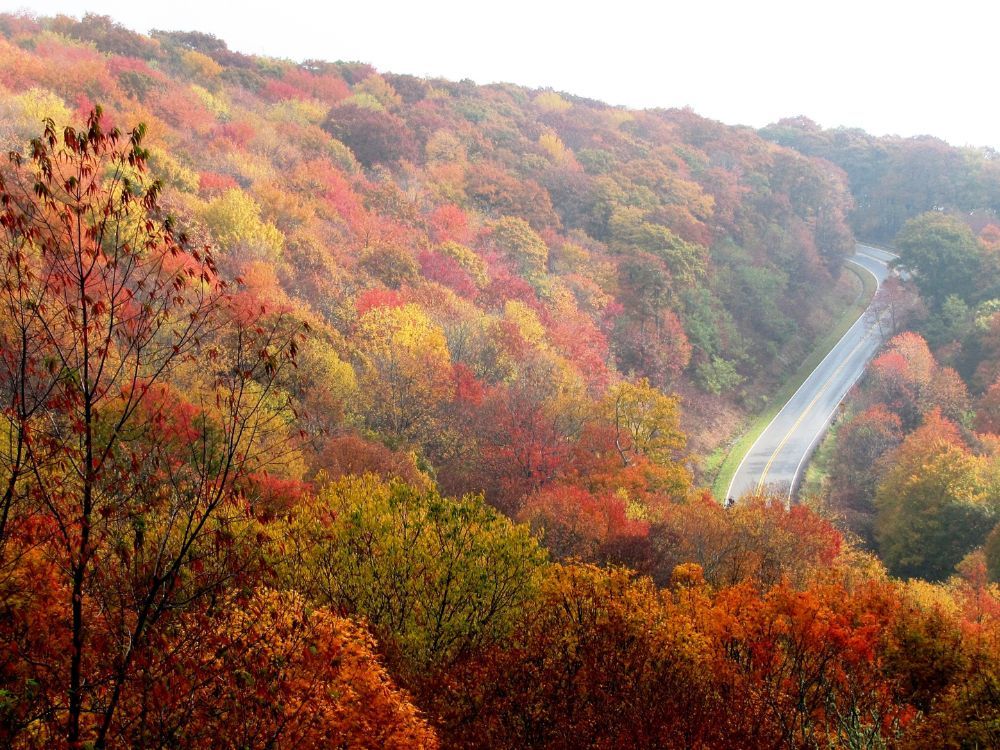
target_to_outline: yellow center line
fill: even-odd
[[[765,465],[755,491],[760,494],[764,486],[768,472],[776,458],[796,430],[818,401],[833,382],[836,377],[847,365],[855,353],[860,349],[867,339],[869,332],[867,332],[831,375],[793,424],[773,452]]]

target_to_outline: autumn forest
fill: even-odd
[[[132,32],[110,18],[0,14],[0,748],[40,748],[281,748],[1000,748],[1000,154],[931,138],[877,137],[796,117],[757,130],[708,120],[689,110],[632,110],[553,91],[398,75],[362,63],[286,60],[242,54],[204,32]],[[745,434],[807,361],[870,294],[883,345],[839,410],[791,504],[785,487],[729,498],[719,488]],[[899,258],[877,294],[847,261],[858,240],[891,249]]]

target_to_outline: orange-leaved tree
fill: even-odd
[[[435,750],[438,739],[403,690],[397,688],[376,654],[374,640],[359,623],[334,615],[329,609],[311,607],[295,592],[256,588],[249,595],[225,599],[222,607],[197,608],[185,613],[141,676],[141,683],[130,693],[118,736],[119,747],[183,747],[192,750],[242,750],[246,748],[289,748],[315,750],[341,746],[366,750]]]
[[[240,302],[217,275],[210,249],[194,245],[159,208],[160,183],[147,177],[142,124],[128,133],[104,125],[100,108],[94,109],[81,130],[68,127],[60,134],[51,118],[25,154],[14,152],[0,176],[0,394],[3,402],[0,442],[0,567],[16,565],[26,546],[41,545],[64,577],[56,591],[70,594],[61,629],[66,644],[28,680],[36,693],[40,682],[62,696],[40,720],[52,742],[60,734],[70,747],[107,747],[116,711],[151,638],[179,610],[222,585],[243,564],[228,557],[244,511],[235,489],[249,472],[266,470],[268,432],[289,426],[275,378],[293,358],[300,329],[284,315]]]

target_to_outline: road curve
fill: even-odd
[[[790,501],[809,456],[828,426],[843,399],[862,374],[882,343],[877,323],[870,307],[858,319],[803,383],[760,435],[743,458],[729,486],[726,497],[738,499],[749,492],[766,490],[786,493]],[[847,261],[874,275],[878,286],[889,276],[888,262],[897,256],[874,247],[858,244],[854,255]]]

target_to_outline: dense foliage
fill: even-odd
[[[806,118],[785,119],[760,131],[764,137],[839,165],[847,174],[855,201],[851,222],[860,237],[891,243],[898,253],[900,278],[890,280],[876,299],[886,348],[873,364],[832,442],[823,495],[848,527],[879,552],[893,573],[939,579],[949,576],[964,556],[982,545],[1000,510],[1000,496],[995,479],[999,422],[995,419],[1000,365],[996,331],[1000,323],[1000,231],[996,214],[1000,211],[1000,169],[993,149],[955,148],[935,138],[875,137],[856,129],[824,130]]]
[[[1000,325],[994,224],[985,227],[978,238],[960,217],[933,211],[911,219],[898,234],[899,266],[906,278],[904,285],[894,279],[882,293],[876,308],[889,313],[883,332],[888,338],[890,326],[915,328],[892,337],[873,363],[852,400],[833,442],[824,492],[829,503],[851,529],[876,550],[893,574],[939,580],[948,577],[965,557],[984,545],[1000,514],[1000,496],[996,410],[1000,356],[996,332]],[[991,559],[996,556],[996,548],[986,545]]]
[[[892,242],[908,220],[928,211],[951,211],[971,216],[976,231],[1000,212],[1000,163],[997,152],[992,148],[954,147],[933,136],[904,138],[896,136],[877,137],[855,128],[824,129],[804,116],[782,120],[763,129],[760,135],[777,143],[794,148],[804,154],[825,159],[846,171],[855,201],[852,223],[855,232],[860,238],[876,242]]]
[[[553,93],[379,74],[366,65],[252,59],[201,33],[134,34],[102,17],[36,19],[0,15],[0,134],[13,151],[0,176],[0,745],[15,748],[304,748],[985,747],[1000,744],[1000,590],[992,583],[997,531],[982,554],[964,555],[990,531],[997,440],[966,435],[969,392],[914,334],[899,338],[876,366],[879,398],[854,441],[871,455],[899,451],[894,471],[865,479],[875,495],[876,532],[892,568],[942,579],[960,559],[959,574],[940,584],[895,581],[815,511],[754,496],[727,510],[698,488],[693,458],[807,348],[849,287],[834,282],[850,242],[843,177],[836,168],[687,112],[631,112]],[[940,305],[954,314],[940,335],[965,330],[985,353],[999,342],[988,300],[947,292]],[[980,431],[999,420],[996,356],[976,356]],[[942,471],[926,477],[914,468],[935,460]],[[968,535],[941,535],[955,521]]]
[[[292,304],[316,331],[310,363],[315,379],[332,382],[319,427],[415,454],[454,493],[485,489],[490,500],[513,508],[522,496],[563,472],[579,448],[587,412],[598,405],[608,385],[623,377],[646,378],[654,388],[684,394],[683,424],[698,452],[722,443],[777,380],[793,368],[853,291],[850,278],[837,285],[842,257],[853,249],[846,216],[851,204],[839,169],[770,144],[749,130],[723,126],[685,111],[629,111],[551,92],[380,74],[364,64],[294,63],[242,55],[208,34],[171,32],[139,36],[100,16],[46,19],[0,18],[0,132],[11,146],[37,132],[41,118],[50,114],[59,125],[84,118],[95,101],[111,122],[145,122],[150,173],[163,182],[163,202],[193,235],[211,240],[224,277],[241,277],[255,295]],[[513,455],[506,436],[490,434],[499,418],[548,448],[535,457]],[[522,476],[501,487],[491,478],[500,470]],[[545,417],[524,418],[542,404]]]

